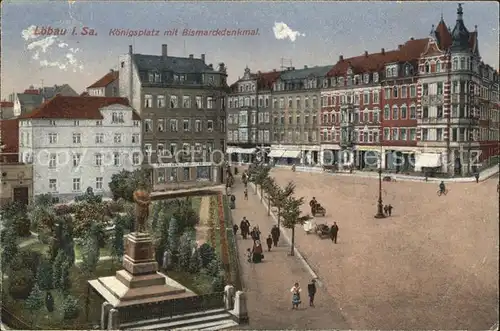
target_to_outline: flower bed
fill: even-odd
[[[209,227],[208,234],[210,245],[215,249],[217,246],[216,236],[215,221],[217,217],[216,201],[211,197],[210,196],[210,201],[209,214],[210,216],[207,222]]]
[[[223,200],[222,193],[217,195],[217,206],[219,226],[219,231],[221,240],[220,245],[221,260],[224,265],[226,281],[231,281],[231,271],[229,265],[229,256],[227,238],[226,224],[224,215]]]
[[[234,234],[232,230],[233,221],[228,199],[227,197],[223,197],[224,216],[226,229],[232,229],[226,231],[228,247],[229,263],[232,277],[231,282],[237,290],[242,290],[242,282],[239,271],[240,264],[239,263],[238,248],[238,244]]]

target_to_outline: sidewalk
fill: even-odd
[[[350,329],[333,298],[326,293],[322,288],[318,287],[315,303],[317,307],[313,308],[308,307],[307,284],[313,278],[298,258],[288,256],[290,248],[282,237],[278,247],[269,252],[264,252],[265,257],[262,263],[258,264],[247,263],[246,250],[254,244],[251,239],[243,240],[238,230],[237,236],[239,257],[241,264],[241,275],[245,286],[244,290],[247,294],[250,322],[249,327],[255,329]],[[262,242],[268,236],[273,223],[254,191],[249,189],[249,200],[244,200],[243,193],[243,186],[238,176],[232,192],[236,197],[236,209],[232,210],[233,219],[238,226],[244,216],[250,221],[251,226],[260,226]],[[295,282],[299,282],[302,288],[302,304],[299,310],[291,310],[291,296],[290,289]]]

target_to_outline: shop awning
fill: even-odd
[[[284,155],[281,157],[288,158],[299,158],[301,153],[300,151],[285,151]]]
[[[276,158],[282,157],[282,155],[287,151],[283,150],[271,150],[269,154],[266,156]]]
[[[268,155],[268,157],[279,158],[299,158],[301,153],[300,151],[286,150],[271,150],[271,151]]]
[[[441,165],[441,156],[440,154],[432,153],[423,153],[419,154],[416,154],[415,159],[415,167],[418,168],[426,167],[427,168],[440,167]]]
[[[240,154],[253,154],[256,152],[256,148],[245,148],[231,147],[227,147],[226,149],[226,153],[231,154],[235,153]]]

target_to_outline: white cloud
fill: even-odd
[[[273,30],[275,38],[279,40],[286,39],[290,39],[290,41],[295,42],[296,38],[299,36],[304,36],[306,35],[297,31],[293,31],[288,25],[283,22],[275,22],[274,27],[273,25]]]
[[[70,70],[77,71],[83,71],[84,66],[77,58],[75,55],[81,49],[72,47],[67,43],[61,40],[60,40],[58,36],[43,36],[35,35],[36,26],[32,25],[22,31],[21,36],[26,42],[26,49],[31,52],[31,59],[38,62],[41,67],[50,67],[57,68],[64,71]],[[61,51],[61,49],[66,49],[65,51]]]

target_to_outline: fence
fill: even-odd
[[[146,319],[158,319],[170,317],[181,314],[199,312],[224,307],[224,292],[216,292],[207,294],[169,300],[161,302],[121,308],[119,309],[120,323],[124,323],[140,321]]]
[[[230,261],[230,265],[232,278],[231,280],[236,290],[242,290],[243,286],[243,281],[240,272],[240,263],[238,251],[238,244],[232,228],[233,222],[232,214],[229,205],[228,197],[227,195],[223,197],[224,212],[226,231],[228,246]]]

